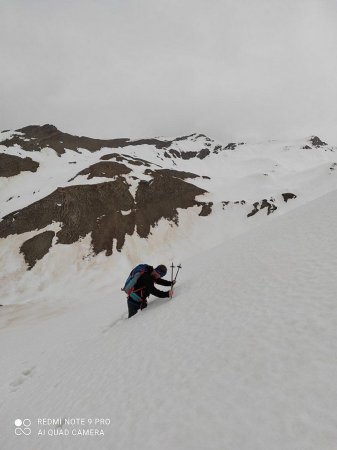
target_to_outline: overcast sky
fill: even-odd
[[[315,134],[337,145],[337,0],[52,0],[0,0],[1,25],[0,30],[0,129],[17,128],[31,124],[52,123],[64,131],[95,137],[124,137],[173,136],[202,132],[224,141],[294,138]]]

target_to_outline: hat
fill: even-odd
[[[164,277],[166,275],[167,271],[167,269],[165,265],[160,265],[156,267],[155,270],[160,276],[160,277]]]

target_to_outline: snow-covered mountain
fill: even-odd
[[[0,133],[0,257],[2,269],[0,323],[3,361],[0,408],[3,448],[50,449],[208,449],[255,450],[334,449],[337,437],[336,341],[336,241],[335,237],[337,181],[337,148],[314,136],[291,142],[220,143],[202,134],[172,138],[99,140],[65,134],[49,124]],[[171,260],[183,264],[173,300],[154,300],[145,311],[126,321],[126,304],[120,288],[131,267],[140,262],[171,264]],[[31,419],[31,435],[15,435],[14,420]],[[82,436],[72,430],[101,429],[104,435]],[[85,425],[67,425],[67,418],[85,418]],[[37,422],[40,418],[61,419],[52,425]],[[93,418],[109,419],[110,423],[87,424]]]
[[[1,133],[0,151],[1,207],[0,238],[21,235],[21,240],[15,238],[21,269],[34,267],[55,245],[76,243],[88,236],[91,244],[87,248],[87,256],[103,252],[108,256],[117,251],[125,253],[127,247],[134,246],[135,238],[147,239],[151,247],[151,236],[169,225],[174,229],[169,237],[169,245],[173,258],[179,234],[187,246],[180,258],[190,255],[190,247],[196,248],[195,241],[202,242],[198,235],[205,227],[212,230],[213,237],[201,249],[214,245],[256,224],[252,217],[257,214],[265,216],[276,212],[283,212],[331,190],[336,180],[332,174],[337,160],[335,148],[315,137],[294,144],[273,142],[250,145],[242,143],[220,144],[202,134],[174,138],[100,140],[74,136],[61,132],[51,125],[25,127],[14,132],[8,131]],[[163,242],[156,245],[156,252],[161,251]],[[169,236],[163,236],[162,240],[167,241]]]

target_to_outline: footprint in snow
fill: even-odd
[[[10,386],[12,386],[12,392],[15,392],[25,381],[33,376],[35,371],[35,366],[33,366],[29,368],[22,371],[20,376],[15,380],[10,383]]]
[[[123,314],[121,317],[115,320],[108,325],[108,327],[104,328],[102,332],[104,334],[108,332],[109,332],[109,330],[119,323],[127,319],[127,314]]]

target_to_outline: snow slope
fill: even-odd
[[[126,269],[126,265],[115,275],[106,258],[100,255],[91,268],[72,277],[72,270],[54,285],[45,286],[41,292],[48,297],[20,305],[5,306],[1,309],[0,336],[2,359],[0,404],[1,426],[1,448],[8,450],[23,448],[29,450],[56,449],[221,450],[334,450],[337,444],[337,349],[336,276],[337,250],[335,233],[337,190],[331,191],[283,215],[272,215],[267,221],[215,247],[182,261],[183,269],[173,300],[153,300],[147,309],[128,321],[118,278]],[[72,430],[89,427],[63,425],[58,427],[38,426],[38,418],[109,418],[111,425],[102,425],[104,436],[72,436]],[[14,419],[25,417],[32,421],[30,436],[14,435]],[[39,429],[70,430],[70,435],[36,436]],[[77,259],[76,246],[67,246],[64,262]]]
[[[23,243],[44,231],[59,231],[63,224],[55,222],[40,230],[34,230],[0,240],[0,264],[2,268],[0,287],[0,303],[4,305],[22,304],[33,301],[42,301],[47,305],[49,297],[58,304],[71,293],[67,305],[82,298],[80,286],[86,291],[102,289],[112,283],[119,286],[127,271],[145,257],[149,262],[180,261],[216,246],[271,219],[267,214],[267,207],[248,219],[254,203],[273,198],[278,209],[271,215],[281,215],[337,188],[336,147],[330,146],[314,147],[307,138],[295,142],[279,141],[234,144],[234,151],[202,135],[193,135],[174,140],[169,150],[180,152],[197,152],[208,147],[210,154],[203,159],[196,157],[185,159],[174,156],[164,157],[165,150],[148,144],[128,145],[119,149],[106,148],[93,152],[83,149],[75,151],[67,149],[60,157],[52,148],[44,148],[40,151],[25,151],[18,145],[7,147],[0,144],[0,154],[29,157],[40,164],[36,172],[21,172],[18,176],[0,177],[0,219],[47,196],[60,187],[110,182],[112,178],[96,177],[90,179],[83,175],[76,176],[80,171],[100,161],[102,157],[117,152],[130,158],[141,158],[151,163],[154,170],[158,168],[193,172],[201,176],[187,181],[209,192],[198,196],[198,200],[212,202],[212,212],[209,216],[199,217],[201,206],[179,210],[179,227],[161,219],[146,239],[138,239],[136,232],[131,236],[127,235],[122,254],[113,249],[113,255],[107,259],[100,253],[93,262],[91,243],[88,235],[71,246],[56,244],[57,236],[53,239],[53,245],[48,254],[38,261],[32,270],[27,272],[27,265],[19,250]],[[151,177],[145,174],[145,166],[136,166],[123,161],[132,171],[126,178],[133,196],[140,181],[149,181]],[[285,203],[281,195],[286,192],[294,193],[297,197]],[[1,139],[12,137],[12,132],[1,133]],[[111,279],[105,279],[106,273],[111,274]],[[217,146],[222,148],[216,153]]]

